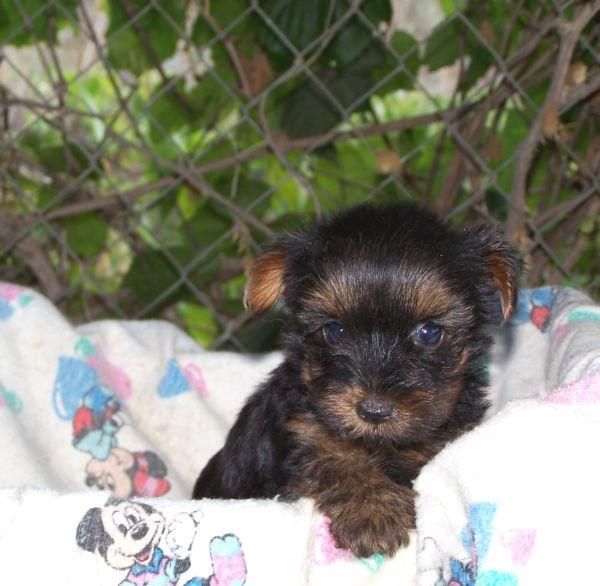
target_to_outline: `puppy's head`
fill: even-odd
[[[451,419],[461,423],[480,418],[484,407],[479,359],[490,343],[483,326],[507,320],[515,305],[520,264],[514,251],[491,226],[461,231],[452,230],[429,212],[410,204],[380,207],[362,206],[352,209],[306,231],[282,237],[259,258],[251,272],[245,295],[246,307],[259,314],[281,298],[295,318],[289,338],[288,353],[300,371],[316,415],[329,428],[348,438],[383,441],[403,444],[426,440]]]

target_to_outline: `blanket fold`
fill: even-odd
[[[186,335],[166,322],[101,321],[73,328],[53,305],[34,291],[0,282],[0,491],[0,550],[5,563],[3,583],[236,585],[301,584],[516,584],[583,583],[593,577],[593,537],[600,515],[594,497],[600,487],[594,472],[593,455],[600,422],[600,310],[585,295],[569,289],[549,287],[522,292],[514,320],[499,334],[490,365],[492,408],[486,422],[444,449],[423,471],[415,484],[419,493],[417,531],[411,545],[390,559],[379,556],[359,560],[336,546],[328,530],[328,520],[315,512],[309,500],[291,504],[274,501],[189,501],[197,473],[220,446],[246,397],[282,359],[278,352],[259,357],[203,351]]]

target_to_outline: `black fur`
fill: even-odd
[[[482,362],[491,342],[485,327],[500,323],[514,308],[520,264],[517,255],[493,228],[485,227],[459,231],[450,228],[427,211],[412,205],[397,205],[380,208],[364,204],[308,229],[279,239],[269,248],[284,258],[280,273],[272,269],[267,278],[281,278],[271,290],[279,292],[291,315],[284,345],[285,360],[244,406],[223,447],[205,467],[195,485],[193,498],[248,498],[298,495],[315,496],[318,506],[331,517],[337,509],[331,505],[344,497],[325,486],[324,466],[311,467],[320,450],[309,437],[322,433],[330,459],[362,455],[397,485],[409,487],[423,463],[449,441],[479,421],[487,407]],[[392,552],[404,539],[386,545],[389,534],[358,545],[339,528],[337,540],[363,556],[378,550]],[[356,415],[359,404],[390,409],[394,416],[372,422]],[[441,341],[428,345],[419,338],[423,325],[443,328]],[[262,289],[251,290],[253,280],[264,278],[259,261],[250,285],[250,302]],[[344,332],[333,342],[327,329],[331,323],[340,324]],[[293,425],[300,420],[302,432],[298,434]]]

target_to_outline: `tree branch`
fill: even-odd
[[[445,120],[454,120],[473,106],[465,105],[455,109],[437,112],[341,132],[333,131],[324,134],[292,140],[279,136],[271,143],[263,143],[240,153],[193,168],[193,173],[196,177],[201,176],[209,172],[237,165],[269,154],[275,146],[280,154],[286,153],[294,150],[315,149],[330,143],[362,138],[411,128]],[[178,176],[169,176],[125,192],[66,205],[47,213],[46,218],[52,220],[79,214],[108,208],[122,203],[123,198],[129,201],[133,201],[142,195],[158,189],[166,188],[178,180]],[[184,176],[189,172],[185,171]]]
[[[31,234],[23,238],[17,237],[26,224],[27,217],[16,218],[9,215],[2,215],[0,219],[0,243],[9,249],[13,248],[14,252],[31,271],[36,278],[40,287],[46,296],[52,300],[56,300],[64,290],[64,286],[56,275],[56,271],[47,256],[46,247]]]
[[[106,209],[122,203],[123,199],[133,201],[141,196],[150,192],[168,187],[174,183],[175,179],[169,176],[157,180],[122,193],[119,195],[113,195],[106,197],[99,197],[92,199],[69,204],[48,212],[45,217],[49,220],[56,220],[75,215]]]
[[[538,144],[545,135],[550,118],[555,118],[558,122],[558,115],[565,102],[565,84],[570,62],[580,34],[593,17],[600,9],[600,0],[580,6],[574,19],[569,22],[561,20],[558,26],[558,30],[560,37],[560,46],[556,65],[546,99],[526,138],[519,148],[511,197],[512,203],[507,220],[506,227],[508,236],[514,240],[519,241],[526,237],[526,205],[527,181],[530,169]]]

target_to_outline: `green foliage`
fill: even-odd
[[[115,68],[128,70],[135,74],[139,74],[160,63],[173,54],[177,42],[184,27],[187,1],[183,0],[172,0],[160,4],[160,11],[145,0],[107,0],[109,12],[109,26],[106,34],[108,41],[108,59]]]
[[[328,9],[328,3],[321,0],[306,0],[301,3],[294,0],[262,0],[257,4],[262,11],[255,16],[255,28],[258,40],[269,55],[272,61],[278,69],[284,70],[291,65],[297,53],[302,53],[312,46],[326,29],[328,25],[327,13]],[[287,39],[287,43],[281,39]]]
[[[175,306],[186,329],[195,340],[203,346],[208,347],[219,331],[218,325],[212,312],[207,308],[194,303],[181,301]]]
[[[108,233],[108,225],[100,216],[90,213],[81,215],[76,218],[69,218],[63,221],[63,227],[65,231],[67,244],[78,254],[84,257],[93,257],[99,254],[104,248]]]
[[[308,80],[288,95],[282,117],[282,127],[288,136],[295,138],[317,135],[333,128],[343,120],[345,111],[365,94],[371,85],[369,79],[361,75],[361,71],[355,72],[347,70],[340,72],[334,69],[315,70],[315,76],[318,81]]]
[[[548,92],[552,68],[544,76],[534,66],[556,52],[556,38],[550,33],[540,38],[527,59],[510,73],[523,76],[527,96],[513,94],[494,102],[482,115],[476,108],[508,81],[493,72],[499,58],[508,59],[534,35],[527,17],[513,18],[517,1],[440,0],[441,20],[422,42],[405,30],[388,31],[392,15],[390,0],[363,0],[358,11],[353,0],[219,0],[151,2],[144,0],[105,0],[101,5],[109,22],[103,44],[107,62],[80,72],[63,69],[58,77],[54,61],[46,60],[52,77],[38,72],[30,84],[42,93],[64,78],[66,90],[46,113],[37,107],[27,111],[22,126],[7,133],[15,146],[9,155],[0,154],[3,211],[17,216],[42,212],[48,216],[34,232],[65,287],[78,292],[67,301],[70,312],[81,317],[88,308],[87,298],[113,294],[131,315],[165,316],[181,324],[201,345],[208,346],[225,334],[225,325],[243,311],[241,300],[247,267],[267,239],[263,226],[275,233],[296,228],[315,214],[364,201],[419,198],[445,211],[465,203],[460,219],[479,220],[474,208],[503,223],[512,211],[507,198],[515,182],[515,159]],[[541,141],[528,176],[528,210],[532,215],[564,202],[587,187],[581,162],[597,145],[598,123],[583,123],[586,113],[579,104],[560,115],[561,131],[574,132],[568,155],[551,136]],[[0,0],[0,42],[20,47],[57,42],[59,32],[70,26],[77,32],[77,0]],[[600,220],[595,214],[577,227],[556,253],[565,255],[582,233],[591,243],[572,264],[573,284],[588,286],[596,270]],[[282,321],[278,317],[240,323],[235,336],[248,350],[261,351],[273,347]],[[397,131],[383,126],[444,108],[470,105],[451,133],[440,119]],[[321,141],[316,149],[294,148],[294,142],[332,132],[342,133],[333,142]],[[423,89],[421,70],[447,75],[446,88]],[[583,43],[574,57],[588,73],[598,65]],[[27,263],[16,255],[3,255],[3,263],[19,276],[28,270]],[[461,149],[464,142],[485,163],[482,172]],[[350,131],[367,126],[381,129],[356,137]],[[561,225],[562,217],[543,226],[548,234]],[[459,79],[444,68],[461,63]],[[56,233],[66,242],[68,255],[56,243]],[[381,154],[390,155],[397,166],[390,168]],[[521,6],[536,10],[539,3],[527,0]],[[553,175],[560,164],[565,170],[560,177]],[[100,201],[95,212],[85,206]],[[202,299],[218,311],[218,318]]]
[[[77,22],[76,13],[77,0],[61,0],[60,8],[53,3],[49,3],[45,0],[0,0],[0,45],[5,43],[17,46],[29,45],[34,42],[41,42],[56,43],[59,30],[68,24]]]

